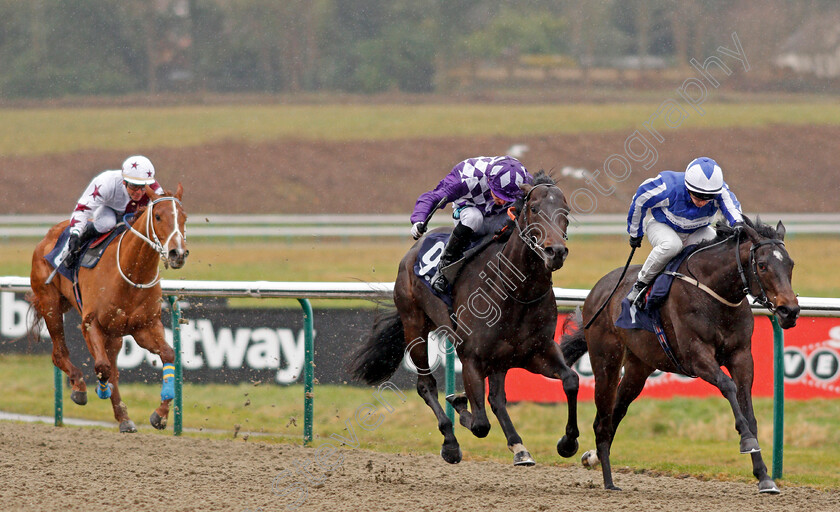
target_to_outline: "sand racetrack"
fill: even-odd
[[[602,489],[600,471],[587,470],[576,464],[567,468],[544,463],[531,468],[517,468],[503,463],[466,461],[450,466],[435,455],[394,455],[344,447],[325,460],[336,467],[330,473],[311,463],[317,451],[294,445],[237,440],[213,440],[142,433],[127,435],[108,430],[1,422],[0,433],[0,511],[65,511],[72,510],[123,511],[286,511],[299,500],[298,510],[360,511],[399,510],[481,510],[640,511],[673,510],[744,512],[804,511],[815,512],[840,510],[840,491],[825,492],[801,487],[783,487],[780,496],[759,495],[755,484],[698,480],[618,472],[613,476],[623,492],[609,492]],[[290,487],[293,492],[283,497],[281,491]],[[308,483],[302,468],[311,470]]]

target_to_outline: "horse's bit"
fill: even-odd
[[[181,204],[177,198],[169,196],[156,199],[149,204],[146,219],[146,232],[151,233],[153,240],[149,238],[129,224],[127,228],[158,253],[161,259],[165,260],[167,256],[166,248],[173,237],[177,234],[181,235],[186,241],[186,236],[180,232],[180,228],[177,221],[178,217],[177,206]],[[153,220],[154,214],[153,209],[154,205],[164,201],[168,201],[172,202],[174,223],[174,229],[169,235],[163,244],[155,232]],[[144,289],[150,288],[156,285],[160,280],[160,273],[158,267],[156,275],[151,282],[144,284],[138,284],[133,282],[123,273],[120,262],[120,251],[121,243],[126,233],[125,231],[119,238],[116,254],[118,272],[123,279],[134,287]]]

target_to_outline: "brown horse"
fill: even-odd
[[[635,272],[630,271],[606,308],[588,329],[580,329],[563,337],[562,349],[568,363],[572,364],[588,351],[595,380],[596,417],[594,423],[598,459],[589,459],[590,464],[601,462],[605,489],[620,490],[613,483],[610,466],[610,449],[618,426],[630,404],[641,392],[649,375],[655,371],[690,373],[717,387],[731,405],[740,439],[740,453],[751,455],[754,474],[761,493],[778,493],[779,489],[768,475],[757,440],[757,424],[752,406],[753,362],[751,347],[754,319],[746,297],[748,292],[774,313],[783,328],[794,327],[799,314],[798,300],[791,286],[793,263],[783,245],[785,229],[780,221],[775,230],[757,221],[755,226],[746,218],[743,232],[718,224],[716,239],[702,244],[680,267],[669,296],[661,308],[662,326],[672,349],[672,357],[668,356],[653,333],[639,329],[623,329],[615,326],[621,307],[621,303],[634,281]],[[587,322],[616,286],[620,268],[601,278],[584,302],[582,322]],[[721,370],[724,366],[731,377]]]
[[[69,222],[63,222],[50,229],[46,236],[35,248],[32,261],[31,282],[32,293],[28,297],[37,317],[44,319],[53,344],[52,358],[54,364],[68,375],[72,389],[71,399],[80,406],[87,403],[86,386],[82,372],[70,361],[64,333],[63,314],[73,306],[82,317],[82,333],[94,362],[94,367],[99,383],[97,395],[111,400],[115,418],[119,423],[121,432],[136,432],[136,426],[129,418],[126,405],[120,400],[117,356],[121,349],[123,336],[132,335],[138,345],[160,356],[164,369],[160,406],[151,414],[150,422],[157,429],[165,429],[174,390],[174,380],[171,370],[175,352],[165,341],[161,313],[162,294],[159,282],[159,258],[172,268],[182,268],[187,256],[185,229],[186,216],[181,204],[183,188],[179,182],[176,193],[159,196],[147,186],[146,193],[150,200],[149,205],[138,214],[133,224],[106,249],[99,263],[93,268],[79,268],[78,286],[83,305],[80,309],[74,296],[74,283],[59,274],[47,285],[52,268],[45,258]]]
[[[568,458],[576,452],[578,434],[576,404],[578,377],[564,361],[558,344],[552,341],[558,315],[552,285],[552,272],[562,267],[568,252],[565,244],[568,206],[563,193],[550,177],[541,172],[536,175],[533,185],[521,185],[524,195],[514,206],[508,231],[515,231],[504,244],[494,243],[467,263],[452,288],[452,310],[415,275],[413,268],[422,243],[416,243],[401,261],[394,289],[395,311],[378,318],[369,337],[352,358],[349,370],[355,377],[370,384],[382,382],[393,374],[406,353],[418,370],[417,391],[437,417],[438,427],[444,438],[441,455],[448,463],[460,462],[462,454],[451,423],[439,402],[437,384],[428,363],[429,333],[437,334],[439,340],[448,337],[463,365],[462,377],[466,395],[446,397],[459,413],[461,424],[478,437],[485,437],[491,428],[485,410],[485,378],[489,378],[489,402],[504,432],[516,465],[535,464],[515,429],[507,412],[504,382],[508,369],[518,367],[552,378],[561,379],[568,401],[568,418],[565,434],[558,444],[559,453]]]

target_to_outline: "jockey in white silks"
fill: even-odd
[[[122,215],[135,212],[139,208],[148,204],[149,200],[145,193],[146,184],[159,195],[164,191],[155,178],[155,168],[147,157],[136,155],[124,160],[121,170],[107,170],[96,176],[90,183],[78,201],[70,219],[70,236],[68,240],[68,254],[65,260],[65,266],[71,268],[76,262],[82,247],[86,242],[112,230]]]
[[[724,181],[721,167],[709,157],[699,157],[688,164],[685,172],[664,171],[641,184],[632,201],[627,220],[631,247],[638,248],[645,233],[653,248],[638,274],[637,280],[627,297],[632,305],[638,300],[656,275],[662,271],[670,260],[678,254],[685,245],[690,245],[715,238],[716,232],[710,225],[716,213],[720,211],[731,226],[743,221],[740,203]],[[651,218],[644,222],[648,209],[652,214]]]

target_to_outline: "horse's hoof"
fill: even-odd
[[[571,439],[565,435],[557,442],[557,451],[560,456],[567,458],[574,456],[577,452],[579,448],[579,444],[577,439]]]
[[[450,464],[458,464],[462,459],[462,453],[460,447],[456,445],[454,448],[444,446],[441,448],[440,455],[445,461]]]
[[[526,450],[524,450],[519,452],[514,455],[514,466],[534,466],[536,463],[529,452]]]
[[[129,420],[125,420],[120,423],[119,428],[120,433],[136,433],[137,429],[133,421]]]
[[[167,417],[162,417],[154,410],[150,417],[150,422],[152,426],[156,429],[160,430],[164,430],[167,425]]]
[[[605,489],[607,490],[614,491],[622,491],[622,489],[618,487],[613,484],[609,485],[605,485]]]
[[[78,391],[74,390],[71,394],[71,400],[75,403],[82,406],[86,405],[88,400],[86,391]]]
[[[597,456],[597,452],[594,450],[588,450],[582,455],[581,460],[582,465],[587,468],[595,468],[600,462]]]
[[[740,454],[746,454],[757,453],[761,451],[758,442],[756,438],[753,437],[749,438],[745,438],[741,439],[740,444]]]
[[[758,485],[759,489],[759,493],[766,494],[780,494],[780,489],[776,485],[772,479],[768,479],[766,480],[760,481]]]
[[[478,438],[485,438],[489,432],[491,427],[489,423],[476,425],[474,421],[471,429],[470,429],[474,436]]]

